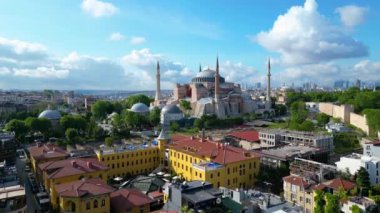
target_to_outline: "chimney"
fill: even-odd
[[[73,167],[77,167],[78,165],[76,161],[74,160],[72,161],[71,162],[71,163]]]
[[[92,162],[87,162],[86,165],[87,163],[87,167],[91,169],[92,167]]]

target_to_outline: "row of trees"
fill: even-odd
[[[314,129],[314,124],[309,120],[307,120],[308,116],[308,111],[304,102],[300,101],[298,101],[291,104],[290,110],[291,116],[289,122],[289,128],[293,130],[306,131],[313,131]]]
[[[292,91],[287,92],[287,104],[289,107],[293,103],[297,101],[302,101],[307,102],[311,101],[316,102],[336,102],[342,104],[352,104],[356,113],[362,113],[366,109],[380,109],[380,91],[362,90],[356,87],[352,87],[347,90],[343,91],[331,92],[311,92],[303,93]]]
[[[244,119],[240,117],[234,117],[222,119],[217,118],[217,116],[215,115],[203,115],[200,119],[196,119],[194,122],[194,126],[198,128],[200,130],[204,128],[208,129],[213,128],[227,128],[239,125],[241,125],[244,123]]]

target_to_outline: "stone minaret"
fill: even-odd
[[[160,66],[158,60],[157,63],[156,78],[156,90],[155,101],[157,101],[161,99],[160,84]]]
[[[216,64],[215,77],[215,102],[218,102],[219,100],[219,67],[218,56],[217,58]]]
[[[201,72],[202,71],[201,64],[199,67],[199,72]]]
[[[270,59],[268,59],[267,70],[267,86],[266,99],[267,101],[271,101],[271,79],[270,81],[271,74],[270,70],[271,68],[270,63]]]

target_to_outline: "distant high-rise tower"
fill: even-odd
[[[267,70],[267,85],[266,100],[269,101],[271,100],[271,87],[270,83],[271,83],[270,79],[271,75],[270,68],[271,70],[270,59],[268,59]]]
[[[219,67],[218,56],[217,59],[216,63],[215,78],[215,86],[214,84],[215,88],[215,102],[218,102],[219,100]]]
[[[155,101],[159,101],[161,98],[160,83],[160,66],[158,60],[157,63],[156,78],[156,90]]]

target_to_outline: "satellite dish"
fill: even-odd
[[[218,204],[221,204],[222,201],[220,197],[219,196],[216,200],[217,205]]]

